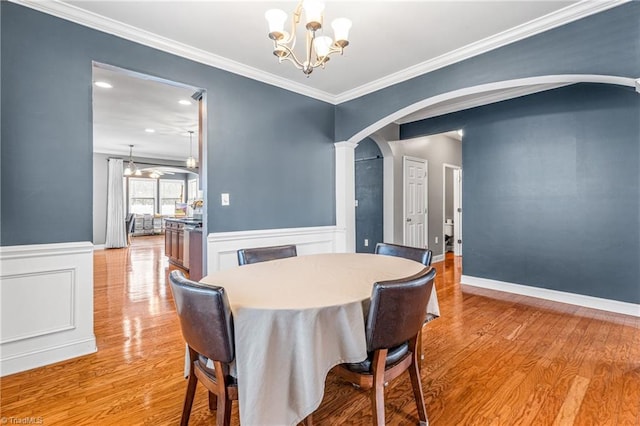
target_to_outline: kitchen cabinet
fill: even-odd
[[[165,254],[168,258],[169,262],[182,268],[184,268],[184,223],[171,220],[165,220]]]

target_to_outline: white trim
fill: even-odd
[[[441,262],[445,260],[445,256],[443,255],[436,255],[432,257],[432,263],[434,263]]]
[[[440,104],[432,106],[425,110],[419,110],[394,122],[399,125],[460,111],[512,99],[519,97],[551,90],[573,84],[571,83],[559,83],[555,84],[545,84],[525,86],[520,86],[513,88],[505,89],[495,92],[480,93],[479,96],[464,97]]]
[[[580,83],[596,83],[618,85],[630,87],[636,87],[636,81],[631,78],[607,75],[565,74],[567,75],[548,75],[501,81],[467,87],[439,94],[422,100],[411,105],[409,105],[381,119],[361,130],[349,138],[348,141],[357,142],[367,137],[371,134],[391,123],[394,123],[402,118],[415,112],[443,102],[448,102],[457,98],[493,91],[509,89],[516,87],[535,85],[554,85],[552,84],[564,85]]]
[[[2,360],[0,376],[5,376],[43,366],[94,353],[97,351],[95,337],[91,337],[81,340],[68,342],[55,346],[36,350],[26,353],[22,353],[18,355],[3,357]]]
[[[631,0],[593,1],[581,1],[531,21],[473,43],[432,59],[339,94],[333,94],[298,83],[264,71],[158,35],[85,10],[73,5],[57,1],[11,0],[11,2],[144,45],[154,48],[287,90],[333,104],[339,104],[410,79],[481,54],[594,14],[601,12],[626,3]]]
[[[81,254],[92,253],[93,249],[93,244],[89,242],[71,242],[69,243],[62,243],[40,244],[31,245],[9,246],[4,246],[0,247],[0,261],[15,259],[38,258],[48,256],[58,256],[74,254]]]
[[[296,244],[298,255],[322,253],[344,252],[346,230],[333,226],[273,229],[212,233],[207,236],[207,257],[208,271],[212,272],[237,267],[237,249],[292,244]]]
[[[604,11],[631,1],[632,0],[615,0],[613,1],[581,1],[536,19],[449,52],[437,57],[381,78],[335,96],[335,104],[343,103],[382,89],[470,58],[541,33],[591,15]]]
[[[640,78],[636,80],[635,81],[636,90],[639,94],[640,92]]]
[[[335,148],[335,182],[336,212],[336,225],[338,229],[344,230],[345,235],[344,250],[348,252],[355,252],[356,242],[356,234],[355,230],[356,224],[355,201],[355,149],[358,143],[350,142],[338,142],[334,144]]]
[[[104,250],[105,248],[105,244],[97,244],[99,245],[94,245],[93,250],[94,251]]]
[[[96,344],[93,328],[93,246],[90,242],[60,243],[0,247],[0,262],[2,266],[0,273],[0,311],[3,339],[0,345],[0,375],[7,375],[95,352]]]
[[[446,252],[445,234],[446,208],[446,173],[447,167],[454,170],[461,169],[461,167],[453,164],[447,163],[443,163],[442,189],[442,251],[442,255],[443,259]],[[454,222],[454,227],[456,226]],[[452,238],[454,237],[452,234]]]
[[[640,305],[631,303],[589,296],[542,288],[523,285],[470,276],[461,275],[461,284],[499,291],[532,297],[574,305],[616,313],[640,317]]]

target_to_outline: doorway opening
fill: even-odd
[[[452,253],[456,256],[462,256],[462,170],[460,166],[445,163],[443,166],[443,213],[442,217],[444,218],[442,235],[443,247],[443,254]]]
[[[194,258],[201,271],[196,275],[203,275],[206,255],[206,213],[206,154],[205,122],[206,92],[200,88],[104,64],[93,62],[93,242],[96,249],[108,247],[127,249],[132,243],[136,246],[160,245],[164,247],[163,264],[170,262],[188,272]],[[186,223],[180,223],[180,236],[166,244],[168,224],[172,218],[191,220],[189,230]],[[194,255],[190,255],[190,231],[199,228]],[[112,235],[120,235],[120,216],[126,217],[124,232],[127,237],[123,243]],[[118,163],[121,176],[108,165],[112,162]],[[135,262],[136,267],[144,268],[149,262]],[[114,191],[119,179],[122,183],[118,191]],[[114,202],[112,194],[123,198]],[[144,271],[135,271],[138,276]]]

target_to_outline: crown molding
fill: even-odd
[[[631,1],[632,0],[607,0],[601,1],[583,0],[536,19],[452,51],[430,60],[426,61],[345,92],[335,97],[335,104],[343,103],[382,89],[470,58],[566,24],[615,7]]]
[[[606,0],[602,1],[584,0],[526,23],[426,61],[337,95],[313,88],[205,51],[114,20],[57,0],[8,0],[14,3],[85,26],[163,51],[255,80],[335,105],[352,100],[376,91],[461,61],[526,38],[626,3],[632,0]]]
[[[56,0],[8,0],[11,2],[69,21],[169,53],[207,65],[303,95],[333,104],[335,103],[335,96],[326,92],[298,83],[238,62],[153,33],[88,11],[73,5]]]

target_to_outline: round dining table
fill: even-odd
[[[323,398],[326,375],[332,367],[341,363],[359,362],[366,358],[365,317],[368,309],[373,283],[406,277],[420,272],[425,266],[417,262],[397,257],[370,254],[332,253],[299,256],[246,265],[208,274],[200,283],[225,287],[234,319],[236,356],[233,374],[237,377],[240,419],[241,425],[295,425],[318,408]],[[439,316],[437,297],[434,287],[425,315]]]

